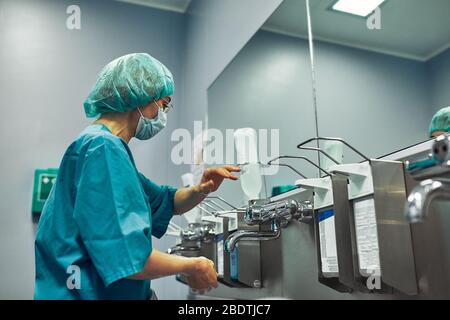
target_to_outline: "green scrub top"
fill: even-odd
[[[85,129],[66,151],[61,163],[56,182],[51,191],[40,218],[35,244],[35,263],[36,267],[35,290],[35,299],[147,299],[151,298],[150,281],[130,280],[126,277],[141,272],[152,250],[152,235],[159,238],[166,232],[168,224],[173,214],[175,188],[157,185],[137,171],[131,152],[125,141],[114,135],[104,125],[91,125]]]

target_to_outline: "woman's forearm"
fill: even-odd
[[[190,210],[205,199],[206,195],[201,192],[199,186],[195,186],[191,187],[178,189],[175,194],[174,201],[174,214],[181,214],[186,212]]]
[[[127,278],[133,280],[150,280],[181,273],[185,275],[187,283],[191,288],[199,290],[209,290],[218,286],[217,279],[217,273],[213,262],[205,257],[194,257],[190,258],[174,255],[165,254],[154,249],[148,258],[142,271]]]
[[[129,279],[136,280],[149,280],[181,273],[185,273],[189,271],[192,267],[192,260],[188,258],[180,256],[167,254],[154,249],[148,258],[146,263],[142,271],[129,277]]]

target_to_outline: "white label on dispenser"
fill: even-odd
[[[357,245],[360,273],[364,276],[369,276],[375,273],[379,274],[380,270],[378,239],[375,209],[374,201],[371,197],[370,199],[358,200],[354,201],[354,211]]]
[[[324,276],[329,277],[338,276],[338,268],[337,251],[335,229],[334,210],[327,210],[319,213],[319,224],[320,246],[322,268],[322,272]]]
[[[218,274],[223,276],[224,272],[224,241],[223,236],[219,236],[217,240],[217,272]]]

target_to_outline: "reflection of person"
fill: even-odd
[[[434,115],[430,124],[429,132],[430,138],[439,136],[448,132],[450,132],[450,106],[441,109]]]
[[[187,212],[203,200],[208,193],[217,190],[224,179],[237,179],[231,172],[240,171],[238,167],[209,168],[204,173],[200,184],[194,187],[177,189],[167,186],[158,186],[137,171],[128,143],[132,137],[144,140],[151,138],[164,128],[174,86],[172,75],[162,63],[147,54],[130,54],[110,62],[101,72],[94,87],[84,104],[86,116],[98,119],[85,129],[68,148],[62,160],[57,179],[43,210],[39,225],[35,244],[36,266],[35,299],[148,299],[151,293],[149,280],[156,278],[180,273],[186,275],[189,285],[196,290],[207,290],[218,285],[213,262],[205,258],[187,258],[165,254],[152,248],[152,236],[161,237],[165,232],[172,215]]]

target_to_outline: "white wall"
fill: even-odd
[[[432,105],[433,111],[437,111],[441,108],[445,107],[450,106],[450,48],[444,52],[437,56],[432,59],[427,63],[429,72],[430,79],[431,93]]]
[[[433,113],[432,109],[430,81],[426,63],[323,42],[315,42],[315,55],[319,128],[319,135],[324,136],[335,136],[343,138],[369,157],[378,157],[427,139],[428,135],[428,126]],[[348,153],[347,160],[361,160],[356,155]]]
[[[194,120],[204,120],[207,108],[207,89],[228,64],[279,5],[283,0],[248,0],[244,1],[230,0],[194,0],[191,4],[187,13],[188,17],[186,29],[186,51],[183,59],[185,76],[184,100],[180,118],[180,126],[192,131]],[[186,166],[183,170],[189,170]]]

